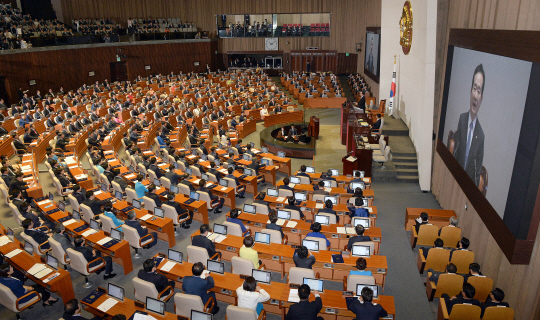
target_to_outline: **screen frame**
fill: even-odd
[[[108,284],[107,291],[108,296],[112,297],[112,298],[120,301],[124,301],[125,297],[125,289],[122,287],[115,284],[109,282]],[[122,299],[116,297],[110,294],[110,287],[111,285],[120,288],[122,291]]]
[[[267,284],[271,284],[272,280],[271,282],[271,272],[269,271],[256,269],[252,269],[252,274],[253,278],[254,276],[253,274],[257,272],[261,272],[266,274],[270,274],[270,281],[268,282],[261,281],[257,280],[257,282],[261,282]]]
[[[540,63],[540,53],[535,50],[540,44],[539,32],[535,31],[494,30],[474,29],[456,29],[452,28],[449,33],[448,52],[445,56],[446,64],[443,93],[437,126],[436,152],[450,172],[460,187],[462,192],[474,209],[511,264],[529,264],[531,258],[540,220],[540,186],[529,191],[535,195],[534,209],[531,215],[529,227],[526,239],[517,239],[499,215],[469,177],[441,140],[442,136],[440,132],[443,128],[440,124],[445,120],[446,108],[453,60],[452,55],[454,46],[486,53],[528,61],[535,63]],[[503,38],[506,45],[500,45]]]
[[[164,315],[166,311],[166,306],[165,302],[160,300],[149,297],[146,297],[145,311],[146,310],[147,310],[154,313],[162,315]],[[149,299],[153,300],[160,303],[164,305],[163,312],[156,311],[154,310],[148,309],[148,303]]]
[[[364,55],[363,55],[365,60],[365,51],[366,53],[367,51],[368,46],[367,39],[367,34],[370,33],[378,34],[379,36],[378,60],[378,63],[376,67],[377,68],[379,72],[379,76],[377,76],[365,68],[365,62],[364,60],[363,66],[364,64],[364,74],[370,78],[376,83],[379,84],[380,78],[380,69],[381,47],[381,36],[382,38],[381,31],[381,27],[366,27],[365,41],[365,45],[363,49],[365,50]],[[372,95],[375,93],[371,93]]]

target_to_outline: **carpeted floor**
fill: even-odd
[[[381,254],[387,256],[388,268],[384,294],[394,296],[398,319],[435,319],[437,302],[429,303],[426,297],[422,279],[416,267],[416,254],[410,249],[409,235],[403,228],[405,207],[440,208],[432,194],[422,192],[417,184],[387,184],[380,183],[372,185],[375,191],[375,204],[379,212],[377,224],[382,230]],[[344,153],[345,147],[341,145],[339,138],[339,110],[325,109],[316,109],[307,111],[306,118],[312,115],[318,115],[321,120],[320,138],[317,142],[317,153],[314,159],[292,159],[293,171],[303,164],[315,166],[317,171],[323,171],[332,168],[342,170],[341,158]],[[111,282],[123,286],[127,297],[133,299],[134,295],[132,279],[141,268],[143,261],[158,252],[166,253],[168,245],[160,240],[157,246],[149,250],[141,250],[142,258],[133,260],[133,272],[125,277],[121,266],[114,264],[114,271],[117,275]],[[44,308],[39,304],[21,314],[23,319],[59,319],[62,315],[62,303],[58,303],[54,307]],[[98,286],[106,287],[107,283],[102,276],[90,276],[93,286],[90,290],[82,287],[85,278],[74,271],[70,271],[76,298],[80,300]],[[189,230],[179,229],[175,249],[185,252],[187,246],[190,242],[190,236],[201,224],[195,221]],[[0,224],[16,229],[16,236],[20,239],[18,226],[13,219],[9,207],[4,202],[0,206]],[[48,173],[40,173],[40,181],[45,193],[56,193]],[[259,133],[264,127],[261,122],[257,127],[257,131],[244,139],[245,142],[253,141],[259,147]],[[0,305],[0,319],[15,319],[15,314]],[[221,222],[230,208],[224,207],[224,212],[218,215],[210,214],[210,223]],[[333,290],[342,290],[342,282],[325,281],[325,288]],[[219,302],[221,310],[213,319],[225,319],[226,304]],[[237,206],[242,207],[244,203],[252,203],[252,196],[247,194],[245,199],[237,199]],[[174,303],[171,299],[167,304],[167,312],[174,312]],[[272,281],[281,281],[279,274],[273,273]],[[120,150],[119,154],[120,158],[127,158],[124,151]],[[268,315],[268,319],[279,319],[279,316]],[[284,179],[284,174],[278,174],[278,180]],[[226,267],[230,272],[230,263],[226,263]]]

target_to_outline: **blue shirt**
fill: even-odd
[[[369,213],[367,209],[361,207],[359,208],[351,208],[350,210],[351,214],[351,218],[354,217],[369,217]]]
[[[158,136],[157,139],[160,148],[164,148],[166,147],[166,143],[165,142],[161,136]]]
[[[112,219],[115,226],[116,227],[120,226],[121,225],[125,223],[123,221],[118,219],[112,212],[109,212],[105,211],[104,214],[107,217]],[[122,232],[122,228],[120,227],[116,229]]]
[[[242,233],[243,233],[247,230],[243,223],[240,219],[234,218],[232,218],[228,217],[227,220],[229,222],[237,224],[241,227]]]
[[[349,274],[349,276],[354,275],[371,276],[372,276],[372,275],[371,271],[362,270],[364,271],[356,270],[351,270]]]
[[[98,171],[99,169],[100,174],[103,174],[104,170],[104,169],[101,165],[97,165]]]
[[[330,247],[330,242],[326,237],[325,235],[319,232],[311,232],[307,234],[306,237],[315,237],[325,239],[327,243],[327,247]]]
[[[148,190],[141,182],[137,181],[135,184],[135,190],[138,198],[140,198],[144,197],[146,192],[148,192]]]

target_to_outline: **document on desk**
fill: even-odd
[[[365,183],[369,183],[370,179],[368,178],[363,178],[363,180]]]
[[[102,193],[102,191],[100,190],[98,190],[94,192],[94,195],[98,195]]]
[[[130,175],[126,175],[125,178],[129,179],[134,178],[137,176],[134,174],[128,174]]]
[[[197,179],[193,181],[193,185],[194,184],[198,186],[200,179]]]
[[[108,298],[108,299],[98,306],[97,309],[103,312],[106,312],[119,302],[118,301],[112,298]]]
[[[210,234],[212,235],[207,236],[208,239],[212,241],[214,241],[218,243],[222,242],[226,237],[226,236],[215,233]]]
[[[345,227],[337,227],[336,230],[339,234],[347,234],[346,229]]]
[[[358,159],[355,157],[350,156],[346,158],[347,161],[352,162],[356,161]]]
[[[4,255],[6,256],[4,257],[11,258],[22,252],[22,250],[20,249],[15,249],[10,252]]]
[[[323,209],[324,208],[324,204],[320,203],[316,203],[316,208],[319,209]]]
[[[27,272],[32,275],[36,275],[39,272],[47,268],[45,264],[40,263],[36,263],[33,267],[30,268]]]
[[[346,230],[347,234],[356,235],[356,233],[355,228],[351,227],[346,227]]]
[[[53,272],[53,270],[49,268],[45,267],[47,268],[45,268],[37,273],[35,275],[36,278],[41,279],[49,274]]]
[[[297,303],[301,301],[300,300],[298,293],[298,289],[290,289],[288,300],[289,302],[293,302]]]
[[[109,237],[106,237],[102,239],[97,242],[97,244],[102,245],[103,245],[108,242],[112,240],[113,240],[113,239]]]
[[[290,228],[294,228],[297,224],[297,222],[293,221],[288,221],[286,227]]]
[[[0,246],[3,246],[11,242],[12,242],[10,238],[6,236],[1,236],[0,239]]]
[[[323,189],[325,190],[323,191],[330,192],[332,191],[332,188],[327,187]]]
[[[278,219],[276,222],[277,225],[282,226],[285,224],[286,220],[284,219]],[[268,219],[267,224],[269,224],[272,222],[269,220]]]
[[[373,212],[373,208],[371,207],[367,207],[368,212],[371,213]]]
[[[285,199],[285,197],[278,197],[276,200],[276,202],[283,202]]]
[[[65,226],[69,226],[68,225],[78,222],[74,219],[72,219],[68,220],[61,223]]]
[[[163,265],[160,269],[161,270],[165,272],[169,272],[176,264],[176,263],[172,261],[169,261]]]
[[[87,237],[97,232],[97,231],[93,229],[90,229],[86,231],[82,234],[83,237]]]
[[[44,200],[37,203],[38,205],[42,205],[47,204],[52,202],[48,199],[46,200]]]
[[[151,214],[147,214],[145,215],[139,219],[145,221],[153,217],[153,215]]]

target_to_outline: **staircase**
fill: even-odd
[[[418,167],[416,153],[408,153],[402,152],[400,153],[393,153],[393,163],[396,169],[396,182],[419,183],[418,171]]]

